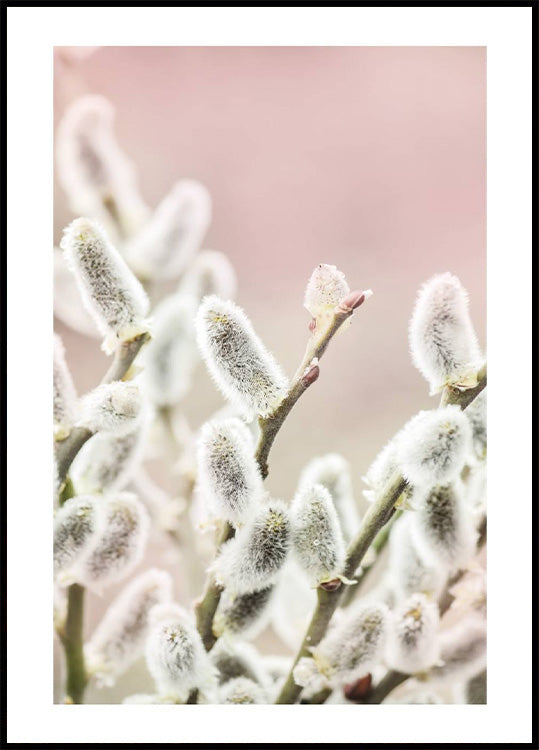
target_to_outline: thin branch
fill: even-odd
[[[264,478],[268,475],[268,456],[276,436],[288,415],[298,400],[309,386],[317,380],[319,373],[318,361],[323,355],[333,337],[342,325],[367,298],[366,293],[357,291],[351,293],[336,307],[332,318],[328,326],[320,337],[313,334],[307,346],[303,359],[293,380],[287,395],[272,414],[267,417],[259,418],[259,438],[256,450],[255,457]]]
[[[379,498],[372,504],[364,517],[357,535],[349,546],[344,574],[348,578],[353,578],[364,556],[380,530],[390,519],[395,504],[407,485],[406,480],[397,472]],[[277,704],[296,703],[303,689],[294,682],[293,671],[300,658],[310,656],[312,647],[316,646],[325,635],[327,628],[343,594],[342,586],[331,592],[319,587],[317,604],[304,639],[286,680],[276,701]],[[450,402],[466,408],[486,386],[486,363],[478,375],[478,385],[473,389],[462,391],[446,388],[442,397],[442,406]],[[446,396],[446,391],[451,391],[450,396]]]
[[[83,702],[83,695],[88,680],[85,665],[83,647],[83,628],[84,600],[85,588],[77,584],[72,584],[68,589],[67,616],[62,635],[62,639],[66,660],[66,693],[65,702],[79,704]]]
[[[65,439],[57,442],[55,446],[58,475],[61,486],[65,481],[69,470],[74,459],[82,447],[95,433],[84,427],[74,427]],[[143,333],[130,340],[121,344],[116,351],[113,362],[102,380],[102,384],[110,383],[124,378],[144,344],[150,340],[150,333]]]
[[[223,589],[216,581],[213,575],[209,574],[204,592],[200,601],[196,603],[195,610],[197,629],[200,635],[206,651],[210,651],[213,647],[217,639],[213,631],[213,621],[220,599]],[[233,537],[235,533],[235,529],[229,524],[225,523],[217,545],[217,551],[227,541]]]
[[[306,351],[286,396],[274,412],[266,418],[259,418],[259,438],[255,454],[255,458],[264,479],[268,474],[267,460],[274,440],[283,423],[295,404],[308,387],[317,380],[319,373],[318,361],[326,350],[332,338],[343,324],[364,301],[367,297],[366,293],[356,291],[351,293],[336,307],[329,325],[320,337],[312,336],[307,346]],[[211,650],[217,639],[213,631],[213,619],[218,606],[223,589],[216,582],[214,578],[210,576],[201,600],[195,605],[197,628],[207,651]],[[224,530],[223,537],[219,544],[233,537],[235,532],[233,528],[227,524]]]

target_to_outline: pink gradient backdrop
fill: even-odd
[[[314,265],[326,261],[344,270],[351,287],[372,288],[375,296],[356,314],[351,328],[334,340],[323,361],[319,380],[298,403],[275,443],[270,462],[269,490],[287,500],[293,494],[299,471],[310,457],[329,451],[341,451],[351,463],[358,501],[362,503],[360,478],[384,442],[417,410],[435,405],[424,380],[411,364],[406,331],[418,287],[434,273],[449,270],[457,274],[470,293],[472,317],[483,345],[486,339],[486,163],[485,159],[486,59],[485,48],[300,47],[192,48],[171,47],[103,48],[70,65],[60,49],[55,54],[55,122],[69,102],[82,93],[101,93],[110,99],[117,111],[116,129],[121,144],[137,165],[143,196],[154,206],[178,178],[200,179],[212,192],[215,216],[205,245],[228,253],[239,276],[239,300],[259,333],[290,375],[294,372],[305,348],[309,315],[302,307],[304,287]],[[96,385],[107,366],[98,342],[73,333],[57,322],[80,393]],[[196,427],[223,403],[201,364],[195,388],[185,410]],[[55,244],[71,216],[60,188],[55,184]],[[147,688],[141,665],[124,677],[133,692]],[[115,689],[94,694],[96,702],[110,702],[127,693],[121,684]],[[104,603],[93,599],[90,615],[95,622]],[[148,553],[163,565],[158,549]],[[272,650],[283,649],[273,638]]]

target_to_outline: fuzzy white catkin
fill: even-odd
[[[475,462],[482,462],[486,459],[487,447],[487,393],[485,388],[467,407],[464,412],[470,422],[472,430],[472,443]]]
[[[244,312],[231,301],[225,301],[214,295],[204,298],[197,312],[196,321],[197,342],[203,358],[217,386],[228,400],[235,404],[245,418],[249,420],[256,414],[266,416],[271,413],[286,395],[288,382],[276,361],[259,339]]]
[[[410,323],[409,336],[412,359],[414,364],[429,383],[432,395],[437,393],[447,385],[466,387],[474,386],[477,382],[477,373],[482,364],[482,357],[478,342],[470,318],[468,308],[468,296],[459,279],[450,273],[444,273],[435,276],[425,283],[419,293]]]
[[[438,637],[439,611],[436,603],[428,599],[422,594],[418,593],[411,596],[403,602],[393,611],[386,646],[385,660],[389,667],[403,673],[412,674],[424,671],[434,665],[439,660],[439,641]]]
[[[445,584],[449,570],[441,561],[433,562],[431,557],[425,557],[418,548],[412,535],[412,526],[415,522],[415,512],[407,511],[392,527],[389,540],[388,580],[395,594],[397,601],[401,601],[413,593],[423,593],[434,599],[440,594]]]
[[[163,299],[152,313],[152,339],[141,353],[141,363],[143,367],[143,377],[149,398],[158,406],[172,406],[178,403],[191,387],[194,370],[199,359],[194,334],[193,321],[196,310],[196,302],[194,297],[176,293]]]
[[[474,518],[464,499],[461,483],[457,481],[446,485],[437,485],[427,495],[418,511],[414,514],[411,532],[416,546],[425,559],[429,559],[432,565],[443,564],[453,569],[468,563],[475,553],[477,538]]]
[[[397,460],[404,476],[410,484],[428,487],[438,484],[450,482],[458,476],[464,466],[471,447],[471,429],[469,421],[462,410],[455,404],[440,409],[421,411],[408,422],[399,434],[397,453]]]
[[[315,484],[321,484],[329,491],[339,519],[343,535],[346,541],[350,540],[359,528],[360,518],[353,491],[350,468],[349,464],[341,455],[332,453],[312,459],[303,469],[299,482],[299,487]]]
[[[397,433],[382,449],[377,455],[366,473],[362,478],[369,488],[363,491],[364,497],[370,502],[374,502],[380,494],[385,488],[395,472],[399,470],[397,455],[398,438],[401,433]]]
[[[218,671],[218,683],[222,684],[237,677],[246,677],[261,685],[268,686],[272,685],[272,679],[268,671],[265,667],[261,656],[254,646],[244,641],[225,639],[220,638],[210,652],[210,660]]]
[[[254,511],[263,492],[261,476],[254,457],[254,448],[251,433],[241,420],[234,418],[209,422],[203,425],[198,444],[197,460],[200,488],[209,505],[209,510],[218,518],[226,520],[235,526],[242,523]]]
[[[54,315],[65,325],[82,334],[91,338],[100,339],[100,334],[94,320],[82,302],[77,283],[67,264],[61,249],[56,246],[53,251],[53,270],[54,278],[53,282],[54,288],[53,293]]]
[[[345,560],[345,545],[338,517],[330,493],[322,484],[315,484],[309,487],[305,486],[296,493],[291,508],[292,538],[292,548],[300,565],[308,576],[312,586],[317,586],[322,582],[334,579],[342,573]]]
[[[142,286],[108,238],[107,234],[97,223],[86,218],[77,218],[64,231],[61,247],[78,284],[82,300],[94,319],[104,338],[103,349],[110,354],[120,342],[127,341],[138,335],[148,331],[148,324],[145,318],[149,310],[149,300]]]
[[[115,381],[110,383],[100,385],[82,398],[80,404],[81,414],[79,424],[94,432],[100,432],[123,437],[134,429],[137,421],[141,416],[143,401],[141,390],[137,384],[132,382]]]
[[[73,568],[90,555],[99,542],[105,527],[106,519],[102,498],[91,495],[78,495],[67,500],[61,508],[57,511],[54,519],[53,542],[53,555],[55,576],[62,580],[71,581]]]
[[[440,632],[440,648],[441,664],[432,668],[429,673],[429,680],[434,684],[445,682],[450,680],[452,684],[473,678],[486,668],[486,628],[484,620],[473,614],[464,618],[451,627]]]
[[[247,594],[269,586],[275,582],[286,559],[289,550],[291,539],[290,519],[286,505],[280,501],[272,500],[266,505],[262,505],[259,509],[236,534],[235,538],[223,545],[221,552],[215,562],[214,568],[217,579],[234,594]]]
[[[77,489],[83,492],[115,491],[124,488],[133,475],[142,456],[147,439],[150,424],[151,414],[149,410],[145,410],[142,416],[136,423],[133,430],[124,435],[118,436],[111,434],[97,433],[84,444],[73,462],[70,473]]]
[[[100,592],[104,587],[127,577],[141,560],[149,536],[149,519],[147,511],[134,494],[123,492],[103,497],[104,513],[106,518],[105,528],[92,552],[81,564],[78,576],[80,582]]]
[[[326,327],[330,320],[336,306],[349,294],[350,290],[344,274],[333,265],[319,264],[314,270],[308,282],[305,293],[304,306],[316,321],[316,327],[317,331]]]
[[[178,288],[180,293],[192,295],[200,302],[205,296],[214,295],[226,300],[234,300],[237,290],[237,280],[236,273],[232,264],[226,255],[221,251],[205,249],[198,252],[187,269]]]
[[[211,663],[196,629],[185,611],[177,605],[157,605],[152,611],[150,619],[150,627],[145,649],[147,667],[155,682],[158,693],[164,696],[177,696],[182,702],[186,700],[190,691],[196,688],[204,690],[210,689],[216,681],[216,669]]]
[[[225,590],[222,594],[214,620],[213,628],[215,635],[240,636],[246,638],[253,638],[265,628],[270,618],[275,589],[273,584],[252,592],[244,594],[235,594]]]
[[[150,610],[156,605],[170,602],[172,598],[172,579],[165,570],[151,569],[132,580],[122,591],[109,607],[85,647],[85,656],[88,672],[96,678],[99,684],[113,684],[115,678],[122,674],[142,655],[148,631]]]
[[[267,691],[263,687],[247,677],[240,676],[232,679],[227,682],[220,688],[218,693],[219,703],[224,704],[263,704],[269,702]]]
[[[68,435],[77,418],[77,395],[73,380],[65,359],[65,350],[60,336],[55,334],[53,340],[53,410],[54,434],[56,439],[63,439]]]
[[[65,112],[58,126],[56,148],[58,178],[66,193],[71,210],[75,213],[87,215],[103,222],[122,239],[137,231],[146,220],[149,212],[138,190],[133,165],[119,147],[113,132],[114,111],[110,102],[100,95],[86,95],[76,100]]]
[[[313,657],[321,673],[326,676],[332,685],[344,684],[363,677],[372,669],[383,653],[389,624],[389,611],[384,604],[364,604],[360,602],[355,606],[350,608],[346,615],[326,636],[319,645],[312,649]]]
[[[208,191],[202,184],[194,180],[179,180],[161,202],[148,222],[126,247],[126,256],[132,268],[143,278],[155,280],[169,280],[177,278],[199,248],[209,227],[211,216],[211,199]]]

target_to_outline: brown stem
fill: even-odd
[[[79,704],[83,702],[83,696],[87,681],[83,648],[83,632],[84,598],[85,591],[84,587],[78,584],[72,584],[68,589],[67,616],[62,635],[62,639],[66,660],[66,684],[65,689],[66,693],[65,702]]]

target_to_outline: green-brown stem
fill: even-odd
[[[83,697],[88,678],[86,673],[83,648],[83,632],[84,598],[85,590],[83,586],[75,583],[69,586],[67,596],[67,615],[62,636],[62,641],[65,653],[66,663],[65,702],[79,704],[83,702]]]
[[[406,481],[400,474],[396,473],[381,496],[372,504],[364,517],[357,535],[349,546],[344,574],[348,578],[353,578],[366,552],[380,530],[390,518],[395,504],[407,485]],[[293,670],[300,658],[310,656],[311,648],[317,645],[322,639],[343,595],[342,587],[332,592],[325,591],[319,587],[317,604],[304,639],[287,678],[276,701],[277,704],[296,703],[303,689],[294,682]],[[475,388],[462,391],[449,387],[444,390],[440,406],[455,403],[465,409],[486,386],[487,375],[486,363],[478,374],[478,383]]]

